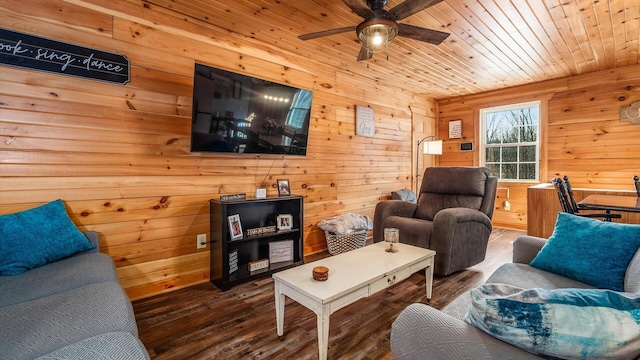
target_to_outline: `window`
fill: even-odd
[[[300,129],[302,127],[311,107],[312,95],[312,91],[303,90],[299,90],[294,97],[287,118],[286,125],[294,127]]]
[[[527,181],[538,180],[539,161],[540,102],[533,102],[483,109],[480,113],[480,119],[482,132],[481,137],[482,144],[481,151],[481,163],[490,169],[493,175],[497,176],[500,180]]]

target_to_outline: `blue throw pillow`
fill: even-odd
[[[0,276],[11,276],[20,274],[28,270],[72,255],[76,253],[95,248],[77,228],[68,216],[62,201],[60,199],[39,207],[17,213],[0,216]]]
[[[530,264],[534,267],[571,278],[598,288],[623,291],[625,273],[630,262],[640,246],[640,225],[623,224],[610,222],[606,222],[591,218],[581,217],[566,213],[559,213],[553,234]]]
[[[466,322],[499,339],[529,352],[554,358],[587,359],[636,359],[640,354],[640,294],[622,293],[609,290],[593,289],[558,289],[554,290],[532,289],[525,290],[504,284],[486,284],[471,290],[472,306],[464,318]]]

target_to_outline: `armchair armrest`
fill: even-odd
[[[417,204],[401,200],[386,200],[388,201],[383,201],[377,204],[375,210],[373,224],[373,242],[378,242],[383,240],[384,234],[383,220],[389,216],[412,217],[417,209]]]
[[[440,276],[446,275],[469,266],[468,263],[478,263],[484,260],[488,241],[492,228],[491,221],[487,215],[480,211],[467,208],[448,208],[438,212],[434,218],[429,248],[436,252],[434,268],[434,273]]]
[[[455,208],[450,208],[444,209],[440,211],[435,215],[434,220],[434,228],[437,221],[438,222],[449,222],[449,225],[452,226],[456,223],[469,222],[476,222],[481,223],[488,227],[490,231],[492,228],[491,219],[484,213],[480,211],[468,208],[457,207]]]
[[[441,359],[446,360],[453,358],[484,359],[541,359],[533,354],[526,352],[490,336],[482,331],[466,323],[424,304],[415,303],[404,309],[391,326],[391,348],[394,359],[399,360]]]
[[[515,263],[529,264],[533,260],[545,243],[546,243],[547,239],[531,236],[525,235],[517,237],[513,244],[513,258],[512,262]]]

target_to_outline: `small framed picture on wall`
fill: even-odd
[[[230,236],[232,240],[234,240],[239,239],[243,237],[243,234],[240,219],[239,214],[235,214],[228,217]]]
[[[449,121],[448,126],[449,124],[449,138],[451,139],[462,138],[462,121],[460,120],[451,120],[453,121]]]
[[[278,196],[290,196],[291,194],[289,180],[287,179],[277,179],[277,182]]]

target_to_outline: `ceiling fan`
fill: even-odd
[[[443,42],[449,35],[448,33],[396,22],[443,1],[441,0],[406,0],[387,11],[383,8],[387,5],[388,0],[367,0],[366,4],[361,0],[342,0],[347,6],[364,19],[359,25],[315,32],[298,36],[300,40],[308,40],[355,30],[362,45],[357,59],[358,61],[371,59],[374,53],[385,51],[389,42],[397,36],[407,37],[412,39],[437,45]]]

